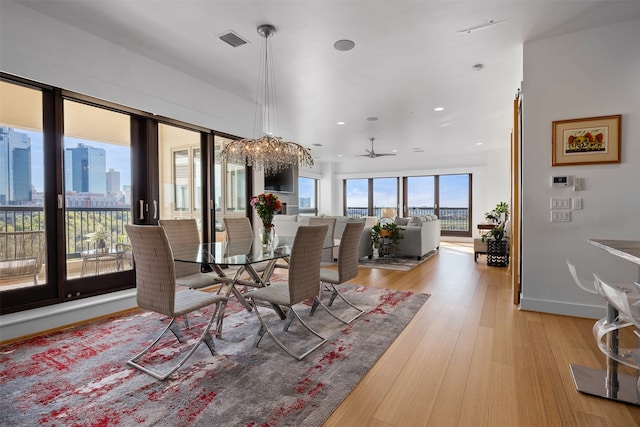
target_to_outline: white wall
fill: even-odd
[[[565,257],[573,260],[582,276],[590,279],[594,271],[610,281],[638,281],[638,266],[613,256],[587,243],[589,238],[640,240],[640,21],[636,20],[524,44],[524,48],[522,204],[522,309],[588,317],[602,317],[604,304],[600,298],[582,291],[573,283],[565,263]],[[622,147],[620,164],[551,167],[551,121],[599,116],[622,114]],[[578,197],[583,199],[583,209],[571,211],[572,221],[567,223],[550,223],[550,197]],[[567,175],[584,178],[585,190],[577,192],[567,189],[551,189],[550,182],[551,175]]]

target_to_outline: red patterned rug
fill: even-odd
[[[313,317],[308,317],[308,306],[298,308],[312,326],[330,341],[301,362],[289,357],[266,335],[257,348],[252,345],[259,325],[255,315],[247,312],[233,299],[229,301],[221,339],[215,339],[217,355],[213,357],[203,344],[185,365],[163,383],[127,365],[126,360],[138,352],[160,332],[166,321],[154,313],[138,311],[0,347],[0,426],[175,426],[198,425],[251,426],[320,426],[384,352],[427,300],[428,295],[359,286],[343,285],[344,294],[367,312],[350,325],[340,324],[319,307]],[[148,363],[171,356],[181,348],[170,334],[166,333],[162,349],[149,358]],[[205,314],[190,314],[191,330],[184,330],[185,337],[195,338],[195,332],[207,319]],[[286,336],[288,340],[304,339],[300,326],[295,321]],[[334,304],[337,308],[347,306],[338,299]],[[354,314],[345,310],[342,315]]]

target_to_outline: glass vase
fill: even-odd
[[[274,238],[274,227],[272,226],[266,226],[262,225],[264,226],[259,227],[258,234],[261,241],[264,246],[271,246],[273,242]]]

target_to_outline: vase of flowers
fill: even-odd
[[[252,196],[250,200],[250,205],[255,208],[257,213],[261,220],[262,225],[259,229],[259,237],[264,245],[270,245],[273,240],[274,232],[273,218],[276,212],[279,212],[282,208],[282,203],[277,196],[272,193],[264,193],[257,196]]]

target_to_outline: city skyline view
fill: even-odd
[[[79,144],[100,148],[105,150],[106,170],[113,169],[120,172],[120,187],[119,191],[123,191],[124,186],[131,185],[131,173],[130,168],[120,168],[121,165],[130,163],[130,148],[123,146],[69,137],[64,137],[64,149],[75,148]],[[32,185],[37,192],[42,192],[44,188],[44,151],[42,133],[20,129],[13,128],[15,131],[27,134],[31,140],[31,163]],[[70,189],[65,190],[70,191]]]

